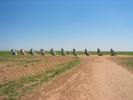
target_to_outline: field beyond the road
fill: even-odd
[[[72,57],[65,57],[57,56],[59,57],[45,56],[35,56],[25,55],[27,56],[17,55],[19,56],[5,55],[8,53],[2,53],[2,54],[0,57],[0,100],[3,99],[10,99],[17,100],[21,98],[24,95],[31,92],[42,84],[47,83],[51,80],[55,78],[57,76],[65,72],[70,70],[73,66],[74,67],[80,63],[80,61],[78,58]]]

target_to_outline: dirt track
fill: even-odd
[[[63,77],[51,83],[47,86],[43,86],[39,89],[28,95],[22,98],[24,100],[133,100],[133,74],[129,72],[122,67],[111,61],[105,57],[92,57],[84,58],[83,56],[81,66],[67,75],[68,76],[63,76]]]

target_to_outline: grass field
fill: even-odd
[[[20,97],[27,93],[31,92],[32,90],[38,86],[39,86],[44,83],[46,83],[50,80],[64,72],[79,64],[80,63],[79,59],[75,59],[75,60],[68,63],[61,64],[52,69],[42,72],[38,74],[25,77],[22,78],[17,80],[13,80],[3,84],[0,84],[0,96],[4,96],[7,99],[12,100],[16,100],[20,99]]]
[[[19,52],[17,56],[10,55],[10,51],[1,51],[0,54],[0,99],[11,100],[18,100],[24,95],[31,92],[38,87],[43,84],[45,84],[54,78],[76,66],[80,63],[80,60],[78,58],[74,57],[66,57],[60,56],[54,57],[50,56],[40,56],[40,55],[37,51],[37,56],[33,56],[28,53],[30,52],[25,52],[28,54],[26,55],[20,55]],[[47,52],[47,55],[51,54],[48,52]],[[58,55],[60,55],[60,52],[58,52]]]
[[[19,54],[16,56],[11,55],[9,51],[1,51],[0,54],[0,100],[18,100],[24,95],[31,92],[35,89],[43,84],[45,84],[54,78],[65,72],[65,73],[74,67],[78,65],[79,65],[80,61],[77,57],[67,57],[59,56],[55,57],[49,56],[39,56],[39,52],[37,55],[38,56],[33,56],[29,54],[28,54],[24,56]]]

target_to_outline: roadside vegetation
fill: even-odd
[[[121,64],[122,64],[132,71],[133,73],[133,58],[131,59],[132,58],[128,59],[130,58],[126,59],[126,60],[121,62]]]
[[[38,74],[25,77],[22,78],[17,80],[13,80],[6,83],[0,84],[0,97],[3,97],[3,99],[8,100],[18,100],[24,95],[33,91],[33,89],[34,89],[43,84],[48,82],[52,79],[61,74],[64,72],[65,72],[76,66],[80,63],[80,60],[78,58],[74,58],[76,59],[72,61],[67,63],[61,64],[57,66],[52,69],[50,69],[46,71],[44,71]]]
[[[114,57],[110,59],[112,59],[112,60],[120,65],[121,65],[128,69],[128,70],[133,72],[133,57]]]

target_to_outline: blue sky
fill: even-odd
[[[116,50],[133,50],[133,44],[132,46],[133,40],[133,0],[0,0],[0,50],[7,50],[12,48],[17,49],[23,48],[28,49],[33,48],[38,49],[42,48],[47,49],[53,48],[57,49],[64,48],[68,50],[75,48],[79,50],[84,50],[85,47],[89,50],[95,50],[100,47],[103,50],[108,50],[113,47]]]

